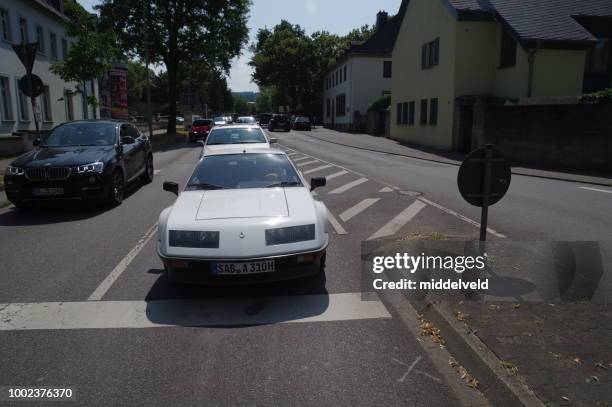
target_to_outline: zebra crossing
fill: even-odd
[[[477,234],[479,223],[422,197],[418,194],[404,193],[400,194],[399,188],[374,179],[341,166],[301,152],[279,143],[278,147],[285,151],[298,169],[306,177],[326,176],[327,186],[316,190],[316,197],[328,206],[330,226],[337,235],[354,235],[361,240],[370,240],[437,231],[432,224],[437,228],[448,228],[454,230],[468,230],[465,232]],[[490,229],[494,236],[501,238],[506,237],[502,234]]]

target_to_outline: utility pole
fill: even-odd
[[[151,101],[150,77],[149,64],[149,56],[148,33],[148,0],[143,0],[143,8],[144,32],[145,54],[146,79],[147,109],[147,118],[149,134],[149,138],[152,138],[153,134],[152,114]]]

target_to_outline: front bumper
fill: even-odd
[[[209,132],[190,132],[189,135],[190,139],[197,140],[206,140],[208,136]]]
[[[172,282],[194,284],[219,285],[242,285],[266,283],[304,278],[317,275],[321,270],[327,246],[317,250],[301,253],[295,253],[277,256],[245,259],[207,259],[168,257],[162,255],[158,245],[157,252],[164,265],[167,277]],[[235,263],[246,263],[256,261],[266,261],[275,260],[275,271],[268,273],[241,275],[218,275],[213,272],[214,264],[226,262]],[[312,261],[299,262],[308,256],[312,256]]]
[[[81,200],[105,198],[108,192],[108,184],[105,179],[103,174],[91,173],[93,174],[72,174],[68,179],[60,181],[31,181],[22,176],[13,176],[5,177],[5,190],[8,200],[12,202],[39,201],[77,199]],[[41,196],[36,194],[34,190],[43,188],[62,188],[65,192],[60,195]]]

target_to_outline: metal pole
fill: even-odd
[[[149,138],[152,138],[153,134],[152,114],[151,101],[150,75],[149,68],[149,61],[148,38],[148,24],[147,26],[148,18],[147,5],[143,0],[143,11],[145,14],[144,23],[145,27],[144,31],[145,53],[146,80],[147,104],[147,118],[149,134]]]
[[[36,98],[32,96],[31,97],[31,101],[32,113],[34,117],[35,126],[36,130],[37,137],[40,141],[41,140],[41,136],[38,119],[36,109]],[[28,89],[31,96],[33,93],[33,89],[31,76],[31,72],[27,74]]]
[[[485,145],[484,177],[483,184],[483,197],[481,217],[480,239],[481,243],[486,241],[487,234],[488,212],[490,193],[492,158],[492,144]]]

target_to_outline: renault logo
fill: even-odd
[[[239,235],[240,239],[244,239],[245,235],[242,231]]]

